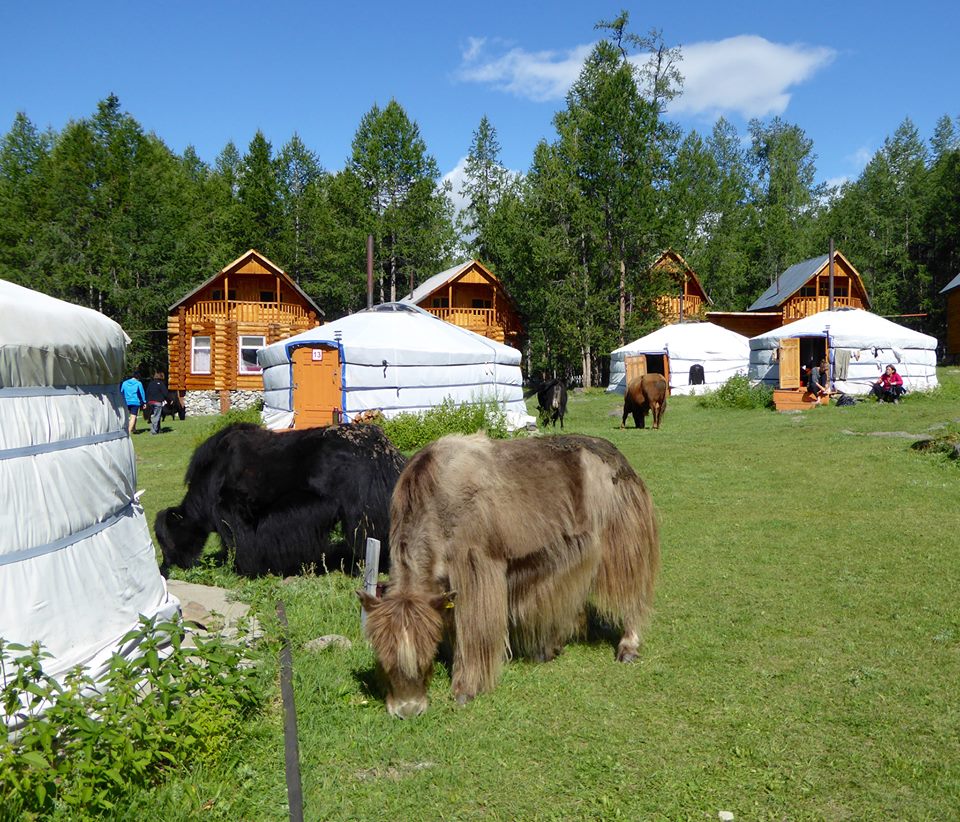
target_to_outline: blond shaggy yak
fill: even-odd
[[[616,658],[626,663],[637,658],[641,629],[650,615],[659,560],[659,543],[654,509],[648,491],[622,454],[606,440],[582,436],[564,436],[498,441],[475,435],[446,437],[422,449],[408,462],[395,487],[391,505],[391,581],[383,599],[357,592],[368,614],[366,630],[387,683],[387,710],[404,719],[421,714],[427,708],[427,689],[441,639],[447,630],[453,648],[452,687],[460,704],[495,688],[503,662],[517,653],[548,661],[583,627],[586,604],[591,603],[603,617],[623,625]]]

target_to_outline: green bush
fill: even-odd
[[[381,423],[384,432],[399,450],[410,453],[445,435],[454,433],[471,434],[483,430],[492,438],[503,439],[509,436],[503,411],[496,402],[485,400],[475,403],[457,405],[448,397],[439,405],[421,414],[401,414]]]
[[[773,389],[761,383],[753,386],[747,375],[737,374],[730,378],[715,391],[705,394],[698,399],[698,405],[705,408],[737,408],[741,409],[774,408],[773,395]]]
[[[241,410],[232,409],[226,413],[209,417],[209,422],[195,435],[194,445],[198,446],[207,439],[228,426],[237,423],[251,423],[257,425],[262,425],[261,411],[263,406],[262,401],[247,409]]]
[[[45,818],[56,812],[73,817],[107,814],[130,792],[159,783],[166,772],[184,762],[209,764],[219,760],[241,731],[243,721],[260,703],[257,669],[244,662],[242,649],[219,638],[195,638],[196,647],[184,648],[185,627],[180,621],[157,623],[142,617],[140,625],[120,640],[120,647],[134,641],[139,652],[129,659],[115,653],[104,676],[96,682],[78,666],[59,683],[43,671],[43,660],[50,656],[37,642],[29,647],[0,641],[0,704],[7,722],[17,727],[17,734],[0,739],[0,792],[6,806],[0,818]]]

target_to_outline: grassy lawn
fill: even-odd
[[[427,715],[406,723],[389,718],[373,680],[373,655],[360,636],[355,580],[339,575],[244,581],[219,568],[177,573],[187,579],[231,586],[258,608],[274,635],[273,603],[282,596],[290,622],[307,819],[716,819],[718,810],[731,810],[739,820],[935,820],[955,818],[960,804],[960,577],[960,464],[910,449],[916,438],[960,421],[960,370],[940,369],[943,388],[932,397],[912,395],[899,406],[869,403],[792,413],[701,409],[694,398],[671,397],[661,430],[619,430],[620,400],[597,393],[571,395],[566,430],[607,437],[625,453],[647,483],[660,512],[663,560],[655,615],[638,663],[618,666],[609,643],[574,643],[551,664],[508,664],[498,689],[461,709],[451,700],[448,673],[438,666]],[[286,819],[279,687],[268,711],[217,770],[192,772],[137,801],[128,818],[255,820]],[[162,437],[135,436],[140,486],[150,522],[158,509],[180,501],[185,465],[206,422],[174,422]],[[331,632],[349,636],[354,648],[311,654],[302,648],[309,639]],[[265,646],[263,664],[276,667],[276,642]]]

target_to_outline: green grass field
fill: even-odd
[[[716,819],[719,810],[732,811],[738,820],[955,820],[960,808],[960,498],[960,464],[910,448],[919,435],[959,430],[960,370],[940,369],[941,389],[930,396],[910,395],[900,406],[867,404],[794,413],[701,409],[695,398],[671,397],[661,430],[619,430],[619,399],[597,393],[571,394],[566,431],[607,437],[624,452],[647,483],[660,514],[663,562],[654,617],[637,664],[617,665],[610,643],[574,643],[551,664],[510,663],[496,691],[458,709],[450,696],[448,673],[438,665],[427,715],[406,723],[389,718],[375,685],[373,656],[360,634],[356,581],[339,574],[247,582],[216,568],[177,573],[188,579],[231,586],[258,608],[274,637],[273,603],[282,596],[290,619],[306,818],[311,819]],[[130,806],[129,819],[281,820],[286,816],[280,688],[219,769],[182,774]],[[134,439],[147,516],[181,499],[183,471],[205,421],[185,420],[158,438],[142,432]],[[328,632],[351,637],[353,649],[307,653],[303,643]],[[277,668],[275,640],[263,645],[263,664]]]

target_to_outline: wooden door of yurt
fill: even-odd
[[[779,371],[779,387],[783,389],[799,388],[801,384],[800,373],[800,338],[785,338],[780,341],[778,353]]]
[[[636,355],[629,355],[625,357],[625,364],[626,386],[633,380],[647,373],[647,364],[646,355],[642,354]]]
[[[341,402],[342,395],[341,368],[338,349],[332,346],[319,345],[311,347],[296,348],[293,353],[293,393],[294,429],[301,429],[340,423],[342,411]]]

